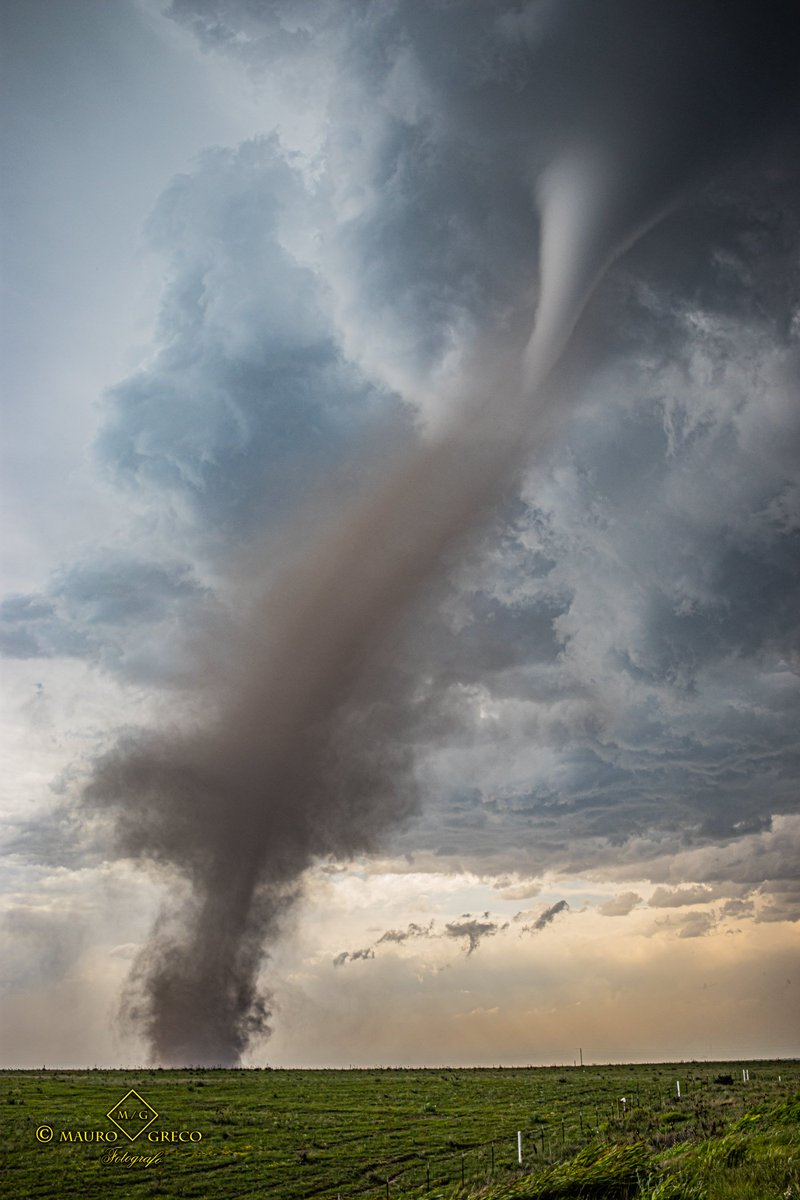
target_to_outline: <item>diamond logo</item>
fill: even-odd
[[[128,1093],[107,1112],[107,1118],[131,1141],[135,1140],[158,1118],[158,1112],[132,1088]]]

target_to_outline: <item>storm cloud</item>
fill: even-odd
[[[795,904],[784,820],[796,811],[798,614],[798,180],[795,168],[797,13],[776,0],[767,19],[752,4],[584,2],[555,5],[366,4],[344,17],[293,5],[174,0],[168,12],[209,51],[237,62],[274,101],[274,129],[233,149],[212,150],[163,192],[146,232],[167,273],[150,356],[109,391],[95,460],[143,513],[131,555],[97,549],[40,588],[7,598],[2,614],[6,652],[19,660],[83,659],[122,681],[172,690],[175,719],[152,731],[125,731],[95,763],[83,811],[106,824],[110,848],[176,877],[176,894],[134,967],[125,1012],[144,1027],[158,1062],[235,1062],[270,1020],[262,969],[317,860],[386,851],[483,871],[662,871],[694,852],[692,890],[655,893],[649,904],[672,907],[732,896],[744,873],[772,892],[758,919],[781,921]],[[468,914],[444,928],[472,952],[502,924]],[[684,939],[709,932],[713,918],[689,912],[674,927]],[[538,933],[569,905],[561,899],[525,928]],[[639,903],[639,892],[620,895],[605,915]],[[376,945],[428,934],[390,929]],[[715,866],[702,854],[740,846]]]
[[[471,917],[468,914],[456,921],[448,923],[445,928],[446,936],[456,939],[466,939],[467,954],[471,955],[478,947],[482,939],[495,935],[500,927],[492,920]]]
[[[558,901],[541,912],[537,918],[529,925],[523,925],[522,932],[539,932],[551,924],[560,913],[568,911],[570,906],[566,900],[563,899]]]

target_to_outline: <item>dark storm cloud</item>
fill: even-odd
[[[97,836],[75,810],[74,802],[71,798],[59,801],[50,808],[45,821],[38,817],[13,824],[4,843],[4,852],[29,864],[76,870],[102,862],[107,855],[108,845],[101,832]],[[67,781],[57,780],[51,784],[51,791],[58,795],[67,788]],[[72,791],[77,781],[71,779]]]
[[[375,944],[376,946],[386,943],[402,944],[410,939],[425,938],[433,936],[433,920],[428,925],[424,926],[414,922],[410,923],[405,930],[392,929],[384,932]]]
[[[322,93],[311,92],[332,118],[325,151],[334,194],[344,219],[330,254],[347,270],[357,267],[359,288],[346,294],[348,308],[383,342],[390,322],[404,351],[430,367],[463,324],[505,318],[531,286],[536,237],[530,218],[531,187],[538,171],[568,146],[603,146],[625,184],[603,216],[608,230],[600,256],[714,167],[732,148],[750,144],[770,121],[791,121],[787,92],[795,81],[796,10],[789,0],[773,0],[768,21],[752,3],[705,0],[678,10],[665,0],[643,6],[635,0],[580,0],[559,5],[364,4],[346,20],[339,11],[204,0],[175,0],[168,11],[215,48],[243,59],[253,70],[275,72],[281,54],[293,65],[286,86],[300,73],[320,76]]]
[[[493,920],[488,919],[488,913],[481,918],[465,914],[462,918],[446,924],[444,936],[459,940],[466,939],[467,955],[471,955],[477,949],[484,938],[493,936],[506,927]]]
[[[13,626],[0,629],[0,650],[4,657],[20,659],[26,659],[43,657],[42,650],[39,642],[26,627]]]
[[[354,952],[343,952],[334,957],[333,964],[336,968],[348,961],[360,959],[375,958],[375,950],[386,944],[401,945],[411,940],[435,940],[450,939],[462,942],[468,957],[477,949],[483,939],[503,932],[510,927],[507,921],[502,923],[491,918],[489,912],[485,912],[481,917],[468,913],[451,922],[447,922],[441,931],[435,928],[435,923],[432,919],[428,925],[423,926],[413,922],[404,930],[390,930],[381,935],[373,945],[362,950]]]
[[[598,908],[598,912],[604,916],[611,917],[626,916],[641,902],[642,898],[638,893],[632,892],[625,892],[617,895],[602,904]]]
[[[562,899],[547,908],[529,925],[524,925],[521,932],[539,932],[551,924],[558,915],[564,911],[568,911],[570,906],[567,901]]]
[[[42,597],[34,595],[11,595],[4,598],[0,604],[0,620],[7,622],[39,621],[54,615],[54,609],[51,602]]]
[[[757,893],[766,901],[760,906],[755,919],[762,922],[786,921],[797,922],[800,918],[800,879],[796,878],[768,879],[762,884]]]
[[[78,620],[87,625],[117,625],[151,623],[161,620],[169,609],[203,594],[203,590],[192,576],[191,569],[185,564],[160,564],[138,560],[129,560],[110,552],[106,557],[76,565],[56,575],[51,595],[65,602]]]
[[[653,833],[653,854],[701,840],[740,838],[769,826],[773,813],[796,811],[798,692],[798,559],[795,549],[798,509],[796,373],[791,351],[775,350],[771,330],[699,311],[686,298],[672,298],[684,315],[685,345],[654,374],[645,354],[610,372],[597,397],[571,422],[569,456],[557,457],[546,480],[537,479],[527,516],[516,516],[497,571],[498,556],[464,580],[473,595],[496,586],[501,607],[518,614],[547,605],[551,644],[560,647],[554,668],[508,643],[499,671],[470,672],[478,654],[452,672],[468,690],[447,689],[472,740],[489,748],[501,730],[507,763],[523,755],[531,738],[552,756],[530,756],[528,780],[487,769],[487,758],[467,749],[466,771],[475,812],[491,819],[483,837],[476,828],[469,841],[477,855],[491,855],[496,847],[497,819],[516,831],[515,844],[535,846],[541,861],[563,861],[566,842],[575,868],[596,861],[607,838],[612,862],[620,844]],[[458,610],[459,636],[478,646],[493,628],[470,598]],[[438,785],[459,779],[458,765],[439,759],[433,776]],[[422,837],[445,847],[432,812]],[[497,714],[489,721],[478,719],[475,686],[484,712]],[[632,327],[643,330],[648,318],[640,313]]]
[[[362,961],[370,960],[375,958],[374,948],[368,947],[349,952],[342,952],[333,959],[333,966],[338,968],[347,962]]]
[[[725,902],[721,907],[720,913],[723,918],[729,917],[732,918],[749,917],[753,915],[755,906],[753,900],[741,899],[733,899]]]
[[[716,918],[711,914],[696,912],[690,913],[679,919],[677,923],[678,937],[682,939],[701,937],[708,935],[714,927]]]
[[[682,907],[694,904],[710,902],[715,899],[718,893],[708,885],[697,885],[690,887],[672,889],[661,887],[656,888],[648,901],[648,906],[659,908]]]
[[[93,556],[55,573],[45,594],[6,597],[0,612],[0,649],[9,658],[79,658],[93,662],[123,679],[163,684],[180,678],[189,670],[189,650],[183,643],[224,624],[222,610],[209,589],[201,585],[188,565],[180,562],[157,562],[109,550],[95,552]]]
[[[310,479],[346,459],[354,472],[376,416],[396,411],[398,432],[404,420],[398,400],[370,382],[342,354],[317,271],[301,261],[282,241],[283,226],[314,220],[314,204],[272,137],[243,144],[238,150],[208,152],[195,174],[178,178],[160,200],[147,226],[151,245],[166,257],[168,274],[156,328],[157,352],[145,367],[109,391],[109,413],[96,449],[101,461],[124,483],[172,505],[176,496],[199,523],[196,533],[208,553],[223,537],[240,542],[269,524],[305,495]]]
[[[326,183],[340,218],[329,261],[346,273],[358,262],[358,290],[344,295],[349,315],[366,324],[384,346],[388,327],[417,366],[431,366],[450,345],[461,322],[528,287],[535,246],[529,182],[519,155],[521,114],[537,111],[528,102],[530,76],[520,35],[498,30],[498,15],[481,5],[392,7],[368,5],[346,18],[322,8],[302,14],[303,33],[288,51],[296,69],[319,74],[328,90],[324,98],[330,125],[325,143]],[[267,50],[262,68],[275,52],[275,33],[297,19],[290,9],[228,5],[177,3],[170,10],[177,19],[200,31],[205,44],[243,55],[257,70],[259,48]],[[509,73],[524,91],[519,97],[508,94]],[[520,245],[532,248],[527,265],[517,252]],[[246,46],[236,36],[243,26],[249,30]],[[517,128],[505,130],[503,116],[511,117]]]

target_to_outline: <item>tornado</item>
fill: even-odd
[[[84,802],[110,817],[120,852],[160,866],[176,890],[134,965],[124,1000],[124,1016],[144,1032],[155,1064],[236,1067],[251,1041],[269,1033],[270,999],[262,984],[269,948],[302,892],[303,875],[317,859],[370,853],[419,809],[405,724],[415,701],[414,682],[402,669],[398,648],[401,627],[497,506],[521,466],[551,443],[565,412],[555,372],[595,285],[624,250],[715,170],[784,116],[796,69],[786,48],[797,27],[788,5],[669,1],[595,0],[565,6],[555,57],[564,64],[561,140],[531,186],[531,275],[538,274],[538,298],[532,329],[514,342],[482,346],[482,364],[441,427],[395,457],[363,494],[317,520],[302,555],[243,610],[227,656],[234,667],[208,687],[204,703],[174,727],[126,735],[94,763]],[[538,265],[533,254],[538,211]]]

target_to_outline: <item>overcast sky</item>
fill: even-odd
[[[659,0],[644,16],[634,0],[356,3],[340,6],[244,0],[7,0],[3,5],[3,600],[3,1065],[125,1065],[164,1055],[153,982],[168,950],[189,957],[197,911],[250,882],[238,957],[242,1062],[279,1065],[548,1063],[586,1061],[774,1056],[798,1054],[800,543],[800,183],[796,90],[781,54],[798,43],[788,4],[773,2],[776,36],[749,58],[751,6],[702,0],[692,17]],[[373,567],[415,538],[428,493],[391,490],[470,404],[502,428],[546,276],[541,213],[593,214],[605,194],[601,234],[580,247],[591,292],[544,401],[523,407],[506,478],[466,504],[460,537],[407,585],[386,570],[385,620],[370,612],[363,644],[335,612],[359,610]],[[258,757],[295,701],[288,677],[318,626],[346,645],[335,697],[297,701],[299,769]],[[382,507],[402,510],[408,528],[380,523]],[[453,479],[483,470],[480,452]],[[251,840],[265,847],[237,868]]]

